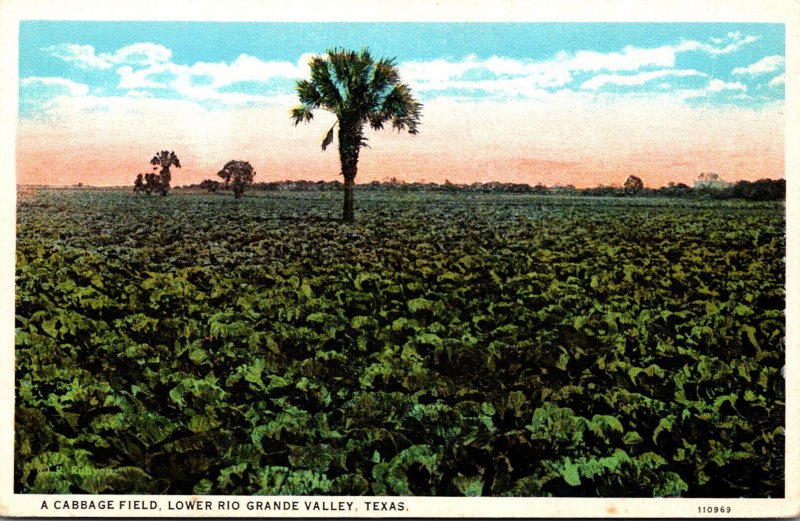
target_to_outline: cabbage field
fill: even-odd
[[[519,194],[356,191],[356,223],[339,223],[341,193],[312,191],[255,193],[241,199],[176,191],[168,197],[137,196],[128,191],[43,189],[19,195],[17,218],[16,321],[15,488],[18,493],[62,493],[383,495],[783,497],[784,493],[785,211],[783,204],[646,198],[591,198]]]

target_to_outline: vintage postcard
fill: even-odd
[[[15,517],[495,517],[788,517],[800,515],[797,460],[798,263],[795,250],[798,160],[798,1],[742,2],[680,1],[657,7],[633,1],[496,2],[53,2],[0,2],[4,82],[2,113],[2,315],[0,515]]]

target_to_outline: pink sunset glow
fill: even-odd
[[[548,100],[504,103],[434,100],[425,104],[420,135],[411,136],[390,131],[368,132],[370,148],[362,149],[357,183],[394,178],[404,181],[468,183],[493,181],[578,186],[621,185],[629,174],[640,176],[648,187],[659,187],[671,182],[690,184],[702,172],[713,171],[729,181],[784,177],[783,112],[782,104],[753,109],[732,107],[690,108],[675,100],[665,99],[609,104],[568,96]],[[17,139],[17,184],[130,186],[137,173],[150,172],[149,159],[160,149],[174,150],[184,166],[173,175],[175,187],[216,177],[216,172],[230,159],[248,160],[257,171],[256,181],[297,180],[334,180],[340,177],[336,147],[321,153],[319,142],[334,120],[331,115],[320,111],[311,124],[292,127],[287,110],[295,103],[291,98],[276,100],[270,106],[222,112],[204,110],[188,102],[120,99],[120,104],[103,111],[66,103],[45,119],[20,121]]]

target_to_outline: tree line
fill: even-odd
[[[658,188],[631,188],[607,186],[584,188],[577,188],[571,185],[549,187],[541,184],[531,185],[526,183],[478,182],[467,184],[420,182],[402,182],[397,180],[373,181],[359,186],[359,191],[409,191],[499,193],[540,195],[564,195],[594,197],[671,197],[705,199],[739,199],[755,201],[784,200],[786,191],[785,179],[762,179],[757,181],[740,181],[726,188],[693,188],[683,183],[670,183],[666,186]],[[285,181],[253,182],[249,189],[258,192],[291,191],[341,191],[343,185],[341,181],[283,180]],[[211,193],[217,192],[225,186],[218,181],[206,180],[200,183],[183,186],[189,190],[201,190]]]
[[[756,181],[741,180],[727,187],[691,187],[683,183],[670,183],[666,186],[659,188],[644,188],[636,189],[613,187],[599,187],[576,190],[579,195],[590,196],[610,196],[614,197],[635,196],[670,197],[679,197],[705,199],[740,199],[754,201],[785,200],[786,194],[786,179],[761,179]]]

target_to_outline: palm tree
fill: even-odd
[[[162,196],[166,196],[170,188],[171,175],[170,168],[172,166],[181,167],[178,157],[175,155],[174,151],[170,152],[164,150],[155,154],[150,162],[154,171],[161,167],[159,174],[159,189]]]
[[[358,158],[361,147],[367,146],[363,131],[365,123],[375,130],[381,130],[388,121],[398,132],[405,129],[411,134],[417,134],[422,105],[412,95],[409,86],[400,82],[399,72],[393,59],[381,59],[376,62],[366,48],[358,52],[341,49],[328,49],[326,56],[313,56],[309,62],[311,79],[298,81],[296,87],[300,104],[290,111],[295,125],[313,120],[313,110],[320,108],[333,113],[337,119],[322,141],[323,152],[332,142],[334,137],[334,128],[338,125],[338,139],[341,173],[344,178],[344,198],[343,221],[353,221],[353,186],[357,171]]]

